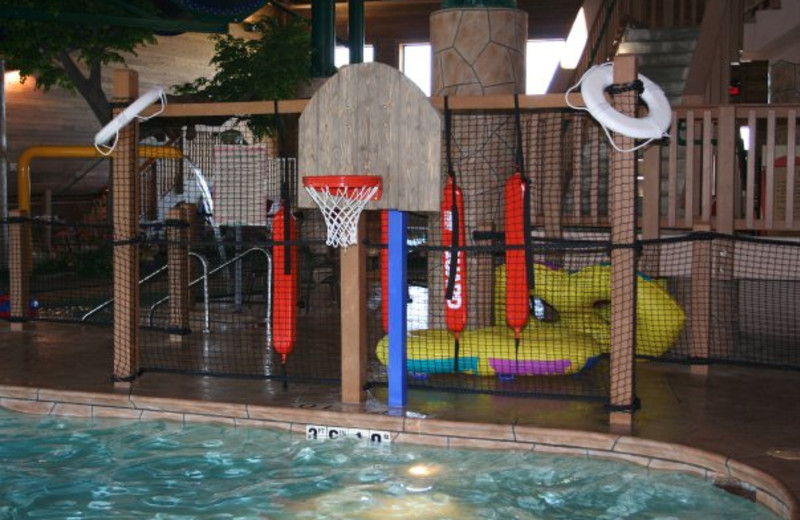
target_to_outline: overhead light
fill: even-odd
[[[6,87],[10,87],[16,84],[20,84],[20,72],[17,70],[10,71],[6,71],[4,75],[4,83]]]
[[[579,10],[568,36],[562,52],[560,66],[564,69],[575,69],[577,66],[583,52],[588,37],[588,33],[585,15],[583,6]]]

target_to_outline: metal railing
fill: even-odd
[[[267,341],[270,346],[272,340],[271,329],[271,308],[272,286],[272,259],[270,254],[266,249],[258,247],[252,247],[217,266],[209,272],[207,269],[207,261],[198,254],[198,258],[202,258],[204,270],[204,274],[191,282],[188,287],[191,287],[202,281],[204,285],[204,303],[206,311],[204,333],[210,332],[209,302],[208,280],[210,276],[224,269],[233,263],[241,261],[243,258],[253,253],[259,252],[264,255],[267,262],[267,284],[266,307],[266,319]],[[155,309],[170,299],[168,295],[152,305],[149,309],[148,316],[148,326],[153,327]]]
[[[207,279],[208,277],[208,262],[202,255],[195,253],[189,252],[189,257],[197,259],[200,263],[205,274],[190,284],[189,287],[193,286],[198,280],[205,279],[204,288],[204,328],[203,332],[208,332],[209,322],[209,300]],[[92,309],[82,316],[80,322],[85,322],[93,315],[110,305],[114,302],[114,298],[110,298]],[[142,278],[139,282],[140,286],[157,276],[168,269],[168,263]]]
[[[208,278],[209,274],[208,267],[208,262],[203,256],[193,252],[189,252],[189,256],[197,259],[201,264],[203,273],[200,277],[192,281],[189,285],[189,289],[198,283],[203,280],[204,326],[202,330],[203,333],[210,333],[210,327],[209,295]],[[148,314],[148,325],[153,328],[154,314],[155,308],[169,300],[171,296],[167,295],[150,306]]]

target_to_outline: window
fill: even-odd
[[[561,57],[561,67],[565,69],[575,69],[581,57],[588,38],[588,32],[584,10],[581,6],[566,41],[565,47]]]
[[[426,96],[431,96],[432,82],[431,74],[432,66],[432,52],[430,44],[426,43],[418,43],[416,44],[404,44],[400,46],[401,56],[401,69],[406,76],[419,86]]]
[[[545,94],[558,66],[565,43],[564,40],[529,40],[526,49],[526,94]],[[432,88],[431,69],[432,52],[430,44],[425,43],[401,45],[401,70],[429,96]]]
[[[336,46],[334,54],[334,63],[337,68],[349,64],[349,48],[345,46]],[[371,45],[365,45],[363,53],[363,62],[370,62],[374,61],[374,47]]]
[[[565,44],[564,40],[528,40],[526,48],[526,94],[531,95],[542,94],[546,93],[554,75],[558,67]]]

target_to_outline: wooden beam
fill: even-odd
[[[270,115],[276,113],[273,101],[254,101],[250,102],[188,103],[170,103],[158,117],[192,117],[215,116]],[[487,96],[455,96],[447,98],[451,110],[512,110],[514,106],[514,95],[489,95]],[[569,105],[564,94],[554,94],[519,96],[519,105],[521,109],[560,109],[583,105],[582,95],[573,93],[568,96]],[[301,114],[310,100],[304,99],[278,101],[278,114]],[[432,104],[439,110],[444,111],[444,98],[440,96],[430,97]],[[160,110],[160,106],[153,106],[142,112],[143,117],[151,116]]]

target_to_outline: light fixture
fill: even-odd
[[[6,71],[4,75],[4,84],[6,88],[12,87],[20,84],[20,72],[17,70],[12,70],[10,71]]]

